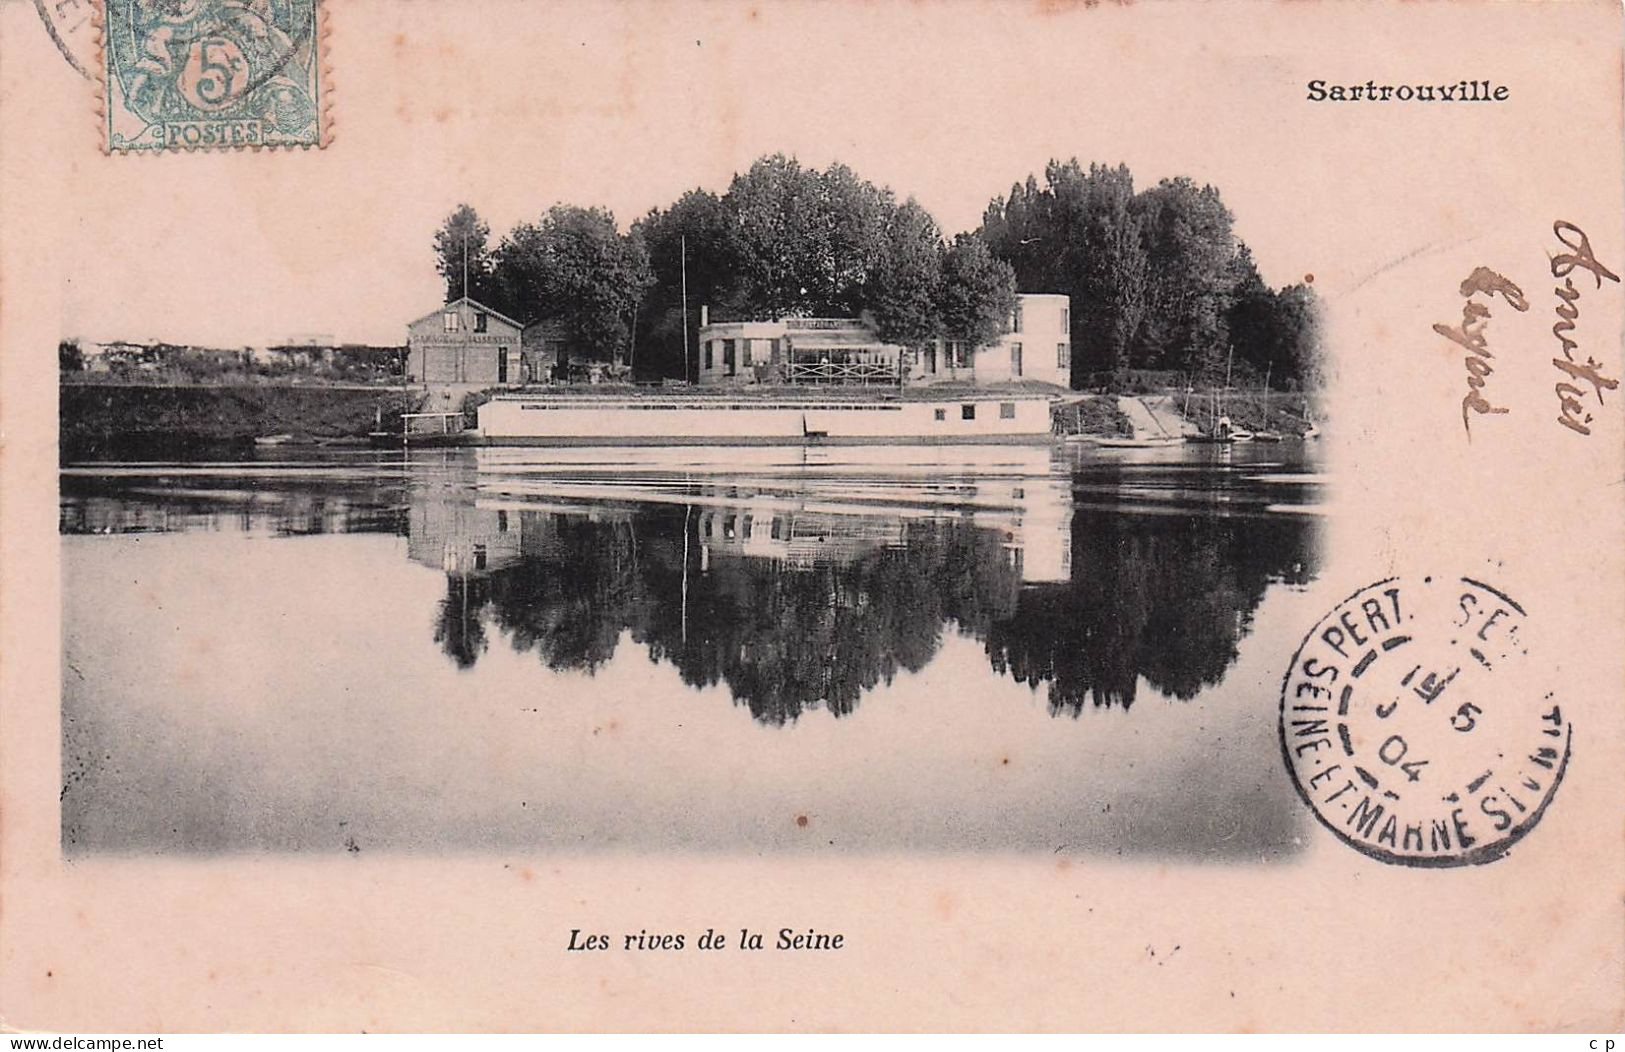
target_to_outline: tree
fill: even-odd
[[[921,347],[942,333],[941,305],[944,246],[934,219],[912,199],[894,210],[885,223],[877,255],[869,269],[862,301],[873,316],[880,339],[912,348]]]
[[[835,269],[830,242],[833,224],[829,220],[820,178],[815,171],[802,168],[796,160],[780,154],[756,161],[747,172],[735,176],[723,200],[737,237],[740,273],[745,303],[753,316],[762,318],[823,313],[830,309]]]
[[[1133,210],[1140,220],[1148,267],[1146,314],[1132,355],[1142,367],[1178,370],[1211,381],[1222,377],[1229,346],[1225,316],[1229,307],[1233,276],[1231,261],[1236,252],[1231,217],[1213,186],[1199,187],[1186,177],[1164,181],[1133,198]]]
[[[463,280],[466,268],[470,296],[483,302],[491,293],[493,261],[488,245],[490,227],[469,204],[461,204],[447,218],[434,236],[433,243],[437,272],[446,282],[446,302],[452,302],[465,295]]]
[[[1237,360],[1260,379],[1268,378],[1273,386],[1288,386],[1294,381],[1305,387],[1319,387],[1325,380],[1319,335],[1319,304],[1310,286],[1299,284],[1272,291],[1258,273],[1250,251],[1243,245],[1235,261],[1236,276],[1227,320]]]
[[[1276,295],[1276,313],[1282,359],[1288,364],[1290,375],[1298,379],[1305,388],[1319,388],[1327,382],[1328,365],[1324,357],[1321,339],[1321,305],[1311,286],[1299,283],[1284,287]]]
[[[66,339],[59,341],[59,372],[79,372],[85,368],[84,356],[79,343],[77,339]]]
[[[692,354],[699,306],[706,305],[724,315],[745,313],[740,279],[739,249],[733,223],[719,196],[706,190],[697,189],[687,192],[667,210],[653,210],[635,224],[632,232],[642,240],[648,253],[652,281],[639,308],[636,367],[643,375],[687,377],[687,364],[683,358],[684,339],[683,286],[686,271],[689,311],[686,321],[690,334],[688,345]]]
[[[853,316],[872,306],[868,299],[875,289],[874,278],[899,210],[892,192],[861,179],[845,165],[833,164],[822,173],[801,166],[797,160],[779,154],[757,160],[745,173],[736,175],[721,202],[733,228],[743,312],[756,319],[817,315]]]
[[[984,214],[981,232],[996,256],[1010,263],[1022,290],[1064,293],[1071,298],[1074,377],[1091,372],[1121,373],[1130,368],[1170,370],[1213,381],[1222,378],[1233,340],[1244,365],[1284,359],[1275,325],[1278,319],[1272,291],[1259,279],[1249,253],[1234,238],[1232,217],[1216,189],[1180,177],[1136,193],[1129,169],[1092,164],[1086,169],[1075,159],[1046,165],[1042,186],[1034,176],[1013,185],[1007,197],[995,198]]]
[[[1053,219],[1053,195],[1040,189],[1034,176],[1029,175],[1025,182],[1013,184],[1008,198],[995,198],[986,211],[980,233],[996,257],[1009,263],[1014,270],[1018,287],[1027,292],[1066,293],[1059,255],[1065,242]]]
[[[1062,293],[1072,300],[1070,343],[1075,373],[1129,368],[1131,348],[1145,317],[1149,266],[1139,219],[1133,210],[1133,178],[1127,168],[1091,164],[1086,172],[1075,158],[1064,163],[1052,160],[1046,167],[1043,188],[1033,176],[1013,186],[1008,199],[996,199],[985,213],[982,231],[996,255],[1014,266],[1019,287],[1025,291]]]
[[[1241,244],[1232,265],[1233,279],[1226,322],[1237,360],[1253,372],[1284,381],[1288,373],[1278,322],[1278,306],[1275,292],[1262,280],[1248,246]]]
[[[1063,290],[1072,298],[1072,344],[1075,372],[1110,371],[1118,374],[1129,367],[1131,345],[1145,320],[1149,267],[1140,221],[1132,209],[1134,194],[1132,175],[1124,165],[1113,168],[1092,164],[1085,173],[1075,158],[1063,165],[1052,161],[1045,173],[1053,196]]]
[[[849,317],[872,305],[867,295],[871,288],[875,270],[887,249],[898,220],[898,209],[891,191],[861,179],[846,165],[833,164],[818,176],[820,212],[819,221],[825,230],[824,257],[818,261],[819,272],[815,278],[819,312]],[[918,219],[922,216],[935,232],[935,222],[915,204],[912,215],[904,220],[918,230]]]
[[[995,257],[985,241],[978,234],[958,234],[944,256],[940,301],[940,311],[944,333],[950,339],[961,341],[972,347],[986,345],[997,339],[1016,304],[1016,274],[1010,264]]]
[[[499,308],[525,321],[552,319],[562,324],[568,342],[577,352],[602,361],[622,361],[630,348],[632,315],[651,282],[648,258],[641,236],[620,234],[612,214],[605,209],[555,205],[536,224],[520,223],[500,244],[495,254],[495,284]]]

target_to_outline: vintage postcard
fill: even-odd
[[[0,1026],[23,1032],[726,1030],[1618,1031],[1625,1022],[1625,284],[1621,9],[1609,2],[704,3],[301,0],[11,0],[0,19]]]

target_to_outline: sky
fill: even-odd
[[[258,345],[303,336],[382,344],[403,343],[406,322],[436,307],[442,295],[430,248],[433,231],[458,202],[472,203],[500,234],[558,202],[609,207],[623,226],[696,186],[719,192],[757,157],[782,150],[817,168],[837,160],[927,207],[948,234],[976,227],[988,202],[1053,157],[1128,164],[1140,187],[1177,174],[1218,186],[1266,279],[1277,286],[1336,269],[1307,235],[1328,220],[1326,187],[1338,184],[1358,144],[1358,119],[1330,127],[1323,113],[1298,102],[1306,69],[1336,74],[1331,59],[1270,57],[1269,25],[1296,31],[1293,13],[1241,27],[1189,18],[1190,8],[941,3],[883,4],[546,5],[494,0],[465,4],[354,2],[332,4],[328,49],[334,141],[321,151],[106,157],[74,151],[61,172],[78,209],[65,244],[62,333],[91,340],[156,338],[220,346]],[[88,90],[60,58],[34,89],[49,95]],[[15,46],[55,55],[43,28],[23,26],[14,5],[7,15],[38,38]]]

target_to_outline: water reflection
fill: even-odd
[[[853,475],[732,478],[723,483],[674,477],[618,481],[615,502],[587,501],[590,482],[547,463],[528,468],[513,457],[459,482],[454,476],[415,491],[409,520],[412,558],[447,572],[434,638],[458,667],[472,667],[497,636],[554,670],[593,669],[612,658],[623,632],[694,687],[721,683],[760,721],[786,724],[813,707],[847,715],[872,688],[927,665],[950,630],[981,642],[993,670],[1047,691],[1051,712],[1076,715],[1087,705],[1132,705],[1141,677],[1158,691],[1186,700],[1222,678],[1270,582],[1302,583],[1314,575],[1314,546],[1308,522],[1258,512],[1264,496],[1207,469],[1210,486],[1177,485],[1156,499],[1136,490],[1134,467],[1112,461],[1081,473],[1080,491],[1118,493],[1118,507],[1073,506],[1072,479],[1044,463],[1005,457],[987,475],[885,481],[885,501]],[[1225,504],[1235,514],[1165,514],[1194,504]]]
[[[445,589],[433,619],[432,640],[459,669],[472,669],[497,641],[555,671],[593,671],[612,659],[625,636],[696,687],[721,684],[760,722],[785,725],[814,708],[845,716],[876,686],[927,666],[950,631],[978,641],[993,671],[1047,692],[1051,713],[1077,715],[1088,706],[1132,706],[1142,680],[1160,693],[1187,700],[1221,680],[1271,583],[1302,584],[1316,573],[1314,522],[1305,515],[1319,482],[1293,459],[1159,453],[1067,456],[1044,449],[643,451],[631,470],[620,451],[480,451],[289,463],[81,466],[64,471],[63,533],[228,530],[286,536],[330,532],[404,532],[409,559],[444,573]]]
[[[1252,859],[1290,855],[1305,817],[1279,766],[1271,696],[1303,620],[1301,585],[1316,573],[1318,475],[1292,450],[1091,452],[983,448],[955,450],[516,451],[351,453],[242,462],[83,464],[63,468],[63,850],[75,853],[613,848],[688,850],[1009,850]]]

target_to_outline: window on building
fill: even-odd
[[[925,348],[923,353],[924,357],[924,371],[929,374],[933,374],[937,372],[937,348],[933,345]]]
[[[483,544],[475,544],[472,549],[474,558],[474,566],[476,570],[484,570],[487,566],[487,547]]]
[[[1057,343],[1057,367],[1061,369],[1068,369],[1071,363],[1070,358],[1069,346],[1066,342]]]
[[[478,333],[488,332],[488,315],[484,312],[476,312],[474,318],[474,331]]]
[[[1069,331],[1070,325],[1070,311],[1069,307],[1063,306],[1060,310],[1060,327],[1062,331]]]
[[[1015,402],[1000,402],[1000,419],[1014,419],[1016,414]]]
[[[976,408],[975,404],[968,403],[961,406],[962,420],[974,420],[976,417]]]
[[[945,408],[936,408],[934,411],[934,419],[937,421],[945,421],[946,417],[946,412]]]
[[[1011,320],[1011,332],[1016,333],[1022,332],[1023,320],[1022,310],[1019,303],[1012,313]]]
[[[444,312],[443,319],[444,332],[453,332],[459,330],[459,316],[457,312],[453,311]]]
[[[505,347],[500,347],[497,356],[498,383],[508,383],[509,369],[508,349]]]
[[[1015,377],[1020,377],[1023,373],[1022,357],[1023,353],[1023,345],[1019,342],[1015,342],[1010,345],[1011,376]]]

